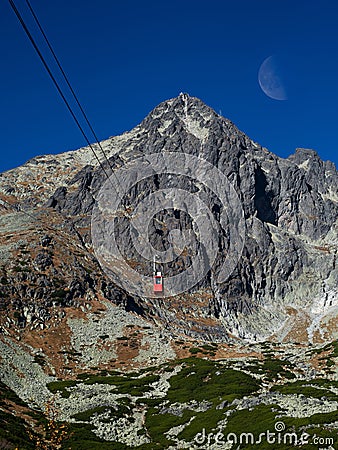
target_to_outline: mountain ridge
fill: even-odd
[[[313,150],[299,149],[287,159],[280,158],[247,137],[230,121],[221,117],[201,101],[184,94],[159,104],[134,130],[101,142],[110,161],[101,160],[106,172],[113,171],[109,181],[88,147],[58,155],[39,156],[0,176],[0,446],[15,448],[205,448],[205,436],[234,435],[245,422],[245,436],[260,436],[280,423],[288,434],[323,436],[333,445],[336,438],[338,331],[338,265],[338,175],[333,163],[323,162]],[[159,254],[157,268],[164,273],[164,294],[158,297],[151,292],[153,263],[147,244]],[[170,297],[170,280],[192,269],[199,254],[203,262],[185,278],[184,291]],[[143,280],[152,295],[140,295]],[[224,267],[230,271],[220,279]]]
[[[285,336],[285,329],[301,327],[304,333],[318,318],[312,311],[319,309],[323,320],[329,319],[329,328],[335,329],[330,318],[338,301],[336,286],[337,222],[338,175],[333,162],[323,162],[313,150],[300,149],[285,159],[278,157],[246,136],[230,121],[220,116],[200,100],[181,93],[178,97],[163,102],[151,111],[143,121],[131,131],[104,141],[102,145],[110,161],[101,161],[107,171],[116,170],[130,161],[145,155],[178,152],[204,159],[223,172],[236,191],[243,208],[247,231],[245,246],[234,272],[223,285],[217,285],[210,275],[198,285],[210,298],[205,306],[194,305],[196,315],[188,320],[185,300],[180,301],[181,317],[177,317],[177,308],[168,300],[165,307],[160,307],[155,300],[135,298],[122,294],[126,302],[131,302],[137,310],[149,315],[162,316],[179,330],[186,331],[186,322],[200,330],[201,335],[224,334],[224,339],[231,335],[247,339],[265,339],[270,336]],[[64,227],[74,234],[74,243],[88,253],[87,258],[97,267],[93,253],[90,231],[90,216],[100,188],[106,179],[95,161],[88,146],[78,150],[57,155],[36,157],[18,168],[0,175],[0,191],[4,198],[23,209],[39,208],[41,214],[55,219],[55,226]],[[130,204],[148,191],[168,187],[168,174],[162,174],[157,181],[135,187]],[[155,247],[163,249],[167,231],[161,230],[153,223],[150,231]],[[169,214],[174,227],[192,229],[184,214],[176,218]],[[95,294],[95,283],[91,280],[87,286],[65,297],[80,299],[88,288]],[[222,235],[216,265],[223,257],[229,244],[227,235]],[[216,219],[223,206],[215,199],[211,197],[208,201]],[[179,186],[194,193],[191,181],[181,177]],[[119,289],[113,288],[107,297],[114,302]],[[318,340],[322,339],[320,325],[313,328]],[[183,268],[189,267],[189,260],[182,257],[179,261]],[[166,266],[166,276],[175,272],[175,266]],[[197,188],[198,195],[209,195],[205,188]],[[138,255],[132,251],[129,258],[137,262]],[[28,301],[20,296],[19,305]],[[164,223],[165,217],[161,215],[156,218]],[[210,326],[202,325],[203,321],[210,321]],[[311,327],[308,337],[314,338]],[[103,272],[97,278],[107,278]],[[53,256],[52,262],[48,267],[53,270]],[[82,266],[78,259],[75,266]]]

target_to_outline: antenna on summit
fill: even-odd
[[[179,97],[184,101],[188,100],[189,96],[189,95],[188,93],[180,92]]]

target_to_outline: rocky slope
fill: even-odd
[[[335,448],[337,441],[337,410],[338,402],[337,373],[332,369],[338,358],[337,345],[330,344],[318,350],[296,345],[253,344],[240,354],[213,343],[190,348],[187,357],[131,372],[93,368],[66,379],[46,375],[45,361],[41,354],[30,359],[15,343],[11,343],[11,362],[18,364],[22,373],[30,373],[30,381],[12,375],[7,381],[20,397],[4,384],[0,382],[0,444],[2,448],[43,449],[127,449],[132,448],[149,449],[225,449],[246,448],[250,444],[263,448],[289,449],[299,445],[306,450],[313,448]]]
[[[159,105],[132,131],[103,142],[102,146],[109,158],[109,163],[102,159],[106,172],[115,171],[110,180],[111,190],[118,189],[117,172],[135,158],[179,154],[179,164],[189,167],[189,174],[176,166],[176,174],[165,160],[161,170],[136,183],[122,198],[122,215],[116,227],[117,244],[130,268],[130,274],[123,273],[122,277],[151,275],[151,262],[142,256],[131,240],[131,218],[125,213],[132,210],[147,197],[149,201],[141,212],[157,211],[149,222],[147,241],[159,252],[167,250],[176,231],[189,233],[189,245],[184,241],[172,260],[161,265],[168,283],[172,277],[190,268],[196,258],[199,236],[204,233],[211,243],[210,222],[200,223],[198,232],[193,222],[197,217],[188,208],[175,207],[175,199],[168,201],[164,210],[159,210],[153,192],[162,192],[169,187],[203,200],[211,212],[208,219],[214,221],[217,244],[213,249],[215,259],[210,271],[194,286],[174,297],[166,297],[165,302],[125,291],[123,283],[119,283],[98,265],[97,258],[105,265],[95,250],[90,231],[93,207],[107,178],[88,148],[53,156],[36,157],[27,164],[0,175],[0,191],[2,198],[17,208],[27,210],[36,217],[36,222],[3,204],[1,244],[2,266],[2,304],[16,315],[5,318],[8,324],[39,326],[53,314],[62,315],[64,306],[76,306],[99,295],[116,303],[170,325],[174,333],[187,333],[192,336],[227,341],[233,336],[258,341],[270,337],[278,340],[318,341],[336,335],[337,293],[337,249],[338,175],[333,163],[321,161],[315,151],[299,149],[287,159],[280,158],[251,140],[237,129],[234,124],[220,116],[198,99],[183,94]],[[231,234],[231,220],[237,219],[228,213],[234,202],[225,205],[221,188],[218,197],[200,166],[202,158],[226,176],[230,183],[225,194],[237,196],[244,220],[234,240]],[[228,254],[238,249],[233,269],[220,284],[216,274]],[[180,235],[173,244],[180,246]],[[50,312],[59,305],[57,312]]]
[[[206,448],[202,430],[213,433],[209,448],[218,448],[214,440],[217,433],[252,432],[255,436],[282,421],[288,431],[323,436],[331,446],[336,435],[337,377],[337,329],[338,174],[332,162],[323,162],[313,150],[299,149],[286,160],[278,157],[248,138],[232,124],[196,98],[184,94],[158,105],[135,129],[100,143],[110,161],[102,160],[103,171],[89,148],[36,158],[0,176],[0,448],[57,448],[55,428],[67,438],[61,448]],[[163,296],[152,293],[152,258],[155,253],[165,277]],[[248,430],[238,430],[239,422],[248,424]],[[226,443],[224,448],[237,448]]]

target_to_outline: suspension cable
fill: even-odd
[[[92,125],[89,120],[87,115],[79,100],[77,95],[74,90],[70,82],[68,77],[65,72],[60,61],[57,56],[38,18],[29,0],[26,0],[26,3],[40,31],[45,40],[50,51],[61,73],[81,112],[100,149],[103,155],[109,166],[112,173],[114,173],[109,160],[100,142]]]
[[[106,176],[109,180],[109,176],[105,168],[99,158],[95,150],[89,140],[79,121],[62,91],[59,85],[47,63],[44,57],[38,47],[23,18],[17,8],[13,0],[9,0],[9,3],[23,28],[26,34],[38,55],[53,83],[71,115],[84,138]]]
[[[0,198],[0,204],[6,205],[16,212],[19,212],[25,215],[35,222],[38,222],[40,219],[34,215],[24,209],[19,205],[14,205],[9,202],[3,198],[1,196]],[[57,228],[44,223],[44,228],[49,230],[53,232],[57,231],[61,231],[57,229]]]

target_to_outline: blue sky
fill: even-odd
[[[182,91],[199,98],[229,119],[253,139],[280,156],[286,157],[298,147],[314,148],[324,160],[329,159],[338,164],[338,2],[334,0],[217,0],[125,1],[99,0],[59,0],[55,2],[30,0],[100,139],[134,128],[159,102],[178,95]],[[85,142],[57,93],[7,2],[2,2],[0,13],[0,90],[1,171],[20,165],[35,155],[60,152],[85,146]],[[258,83],[258,73],[261,63],[271,55],[275,55],[288,97],[286,101],[273,100],[264,94]],[[33,24],[24,0],[14,0],[29,24]]]

